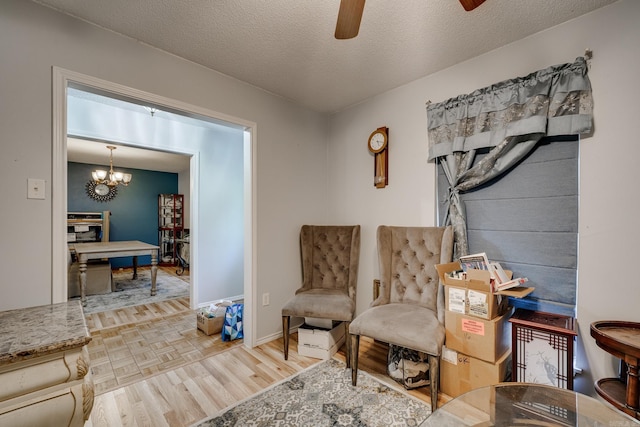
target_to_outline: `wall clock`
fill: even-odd
[[[374,156],[374,186],[377,188],[384,188],[388,183],[388,149],[389,131],[387,127],[380,127],[371,133],[368,140],[368,146],[369,150]]]
[[[85,187],[87,195],[91,198],[99,202],[106,202],[112,200],[117,194],[117,187],[115,186],[111,187],[107,185],[102,183],[98,184],[95,181],[91,180],[87,182]]]

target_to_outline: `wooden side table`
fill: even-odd
[[[512,380],[516,382],[525,382],[543,384],[573,390],[573,370],[574,339],[577,335],[576,321],[573,317],[544,312],[521,309],[517,309],[510,321],[512,325]]]
[[[620,321],[599,321],[591,324],[590,331],[598,346],[621,361],[621,368],[619,378],[604,378],[597,381],[595,387],[597,393],[616,408],[640,420],[640,404],[639,400],[640,392],[639,370],[640,352],[640,323]]]

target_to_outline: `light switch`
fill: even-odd
[[[45,179],[34,179],[30,178],[28,181],[28,190],[27,199],[45,199]]]

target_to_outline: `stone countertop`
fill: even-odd
[[[88,330],[80,300],[61,303],[0,312],[0,365],[17,362],[22,360],[81,347],[89,343],[91,337]]]

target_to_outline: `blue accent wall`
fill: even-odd
[[[68,212],[101,212],[107,210],[111,212],[110,223],[110,240],[114,241],[131,240],[138,240],[152,244],[158,245],[158,194],[178,193],[178,174],[136,169],[117,168],[118,171],[131,173],[133,177],[131,184],[127,187],[118,186],[117,194],[113,200],[106,202],[98,202],[88,196],[85,189],[85,185],[91,178],[91,171],[97,168],[106,169],[104,165],[97,165],[69,162],[67,174],[68,180]],[[111,259],[112,268],[127,267],[132,266],[132,257],[127,257]],[[150,265],[150,256],[139,256],[138,265]]]

